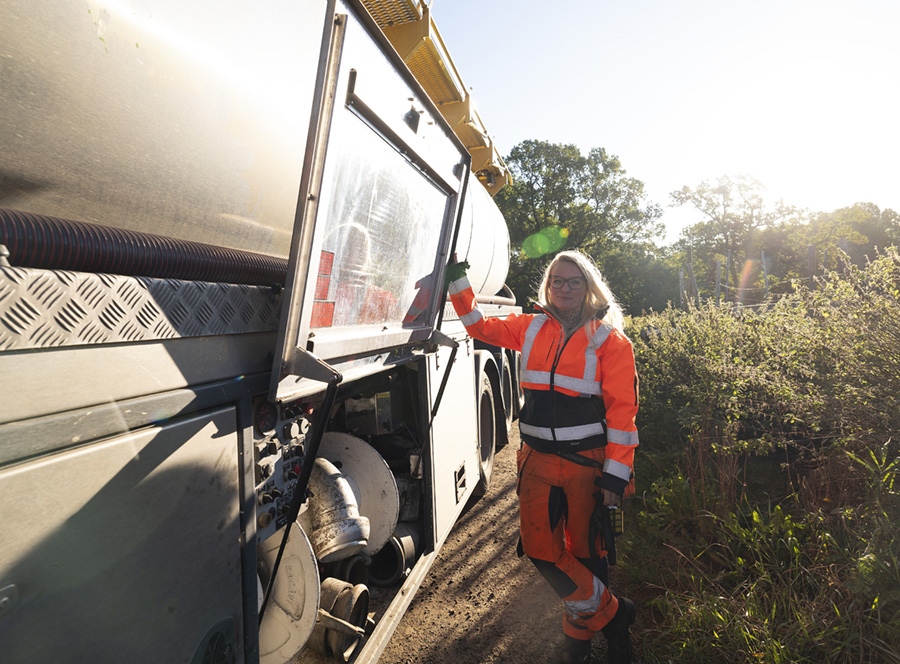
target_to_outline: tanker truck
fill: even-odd
[[[0,658],[4,662],[183,662],[187,663],[376,662],[462,511],[490,488],[494,456],[521,404],[517,354],[475,343],[447,305],[444,274],[451,255],[470,262],[469,276],[486,316],[504,316],[518,309],[505,282],[510,252],[508,231],[492,196],[509,178],[425,5],[411,0],[271,0],[265,3],[168,0],[0,0],[0,473]]]

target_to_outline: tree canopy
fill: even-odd
[[[691,205],[699,214],[702,219],[684,230],[679,248],[692,250],[697,280],[714,281],[713,267],[718,259],[730,271],[728,282],[735,285],[746,279],[744,272],[749,260],[765,250],[757,246],[762,232],[776,227],[779,223],[797,219],[801,211],[780,201],[770,204],[766,202],[762,183],[748,176],[722,176],[714,183],[704,181],[695,188],[684,187],[670,194],[671,202],[677,206]]]
[[[512,247],[510,282],[520,304],[525,304],[534,296],[543,269],[554,254],[563,249],[578,249],[593,258],[625,306],[646,306],[646,275],[657,259],[657,242],[662,236],[661,207],[646,200],[643,183],[627,175],[618,158],[602,148],[593,148],[585,157],[576,146],[529,140],[518,144],[505,159],[514,181],[494,197],[508,223]],[[666,297],[657,297],[660,306],[665,306]],[[632,304],[631,297],[641,300]]]
[[[828,213],[813,214],[780,201],[768,203],[762,183],[747,176],[723,176],[714,183],[704,182],[693,188],[685,187],[671,194],[672,204],[693,206],[701,220],[683,230],[674,250],[684,264],[688,262],[686,255],[690,252],[690,261],[702,294],[706,285],[706,295],[710,294],[716,283],[716,263],[720,262],[730,273],[721,275],[721,283],[728,286],[726,296],[745,303],[761,301],[768,294],[790,291],[794,279],[807,279],[825,269],[835,269],[844,255],[857,264],[875,255],[875,249],[895,245],[900,238],[900,215],[889,209],[882,211],[872,203],[860,203]]]
[[[514,181],[494,197],[508,223],[512,248],[508,282],[523,307],[534,298],[543,270],[553,255],[564,249],[578,249],[593,258],[627,313],[637,314],[650,309],[659,311],[679,299],[679,269],[691,265],[701,296],[712,297],[717,277],[717,262],[729,273],[720,275],[724,298],[748,303],[760,302],[767,294],[789,292],[795,279],[809,279],[812,272],[839,267],[844,255],[857,264],[875,255],[875,249],[900,244],[900,214],[890,209],[883,210],[871,203],[860,203],[830,212],[811,213],[781,201],[768,201],[763,184],[749,176],[724,176],[670,193],[670,204],[694,209],[698,221],[684,229],[677,243],[663,247],[662,208],[646,198],[643,182],[629,176],[618,157],[601,148],[592,148],[585,156],[576,145],[527,140],[514,147],[506,159]]]

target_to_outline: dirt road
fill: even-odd
[[[556,664],[563,641],[561,603],[527,558],[517,558],[515,551],[518,535],[518,511],[515,493],[515,453],[519,446],[518,431],[510,433],[510,441],[496,456],[493,485],[487,495],[470,508],[453,530],[423,586],[417,594],[382,657],[379,664]],[[594,639],[594,662],[604,662],[605,644],[600,636]]]

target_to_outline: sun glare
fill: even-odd
[[[692,168],[716,175],[747,172],[765,183],[771,196],[802,206],[849,205],[857,201],[841,198],[849,188],[863,195],[875,185],[870,174],[874,163],[883,162],[886,167],[880,174],[887,188],[890,169],[882,146],[892,132],[896,145],[897,123],[888,115],[898,100],[888,69],[897,66],[875,50],[874,44],[892,43],[885,26],[871,24],[868,31],[847,28],[845,17],[823,5],[821,11],[811,12],[796,3],[792,12],[785,13],[762,37],[754,32],[753,39],[737,40],[730,53],[724,53],[718,66],[695,88],[693,97],[706,100],[701,115],[704,122],[699,122],[695,107],[693,117],[683,119],[694,127],[694,136],[700,144]]]

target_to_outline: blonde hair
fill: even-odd
[[[604,280],[599,270],[589,257],[578,251],[569,250],[558,253],[548,265],[545,270],[538,291],[538,301],[540,305],[554,315],[559,313],[551,303],[549,283],[551,271],[560,261],[566,261],[575,265],[585,277],[585,296],[582,307],[582,317],[579,327],[585,324],[603,310],[607,309],[601,319],[620,331],[624,330],[624,317],[622,309]]]

